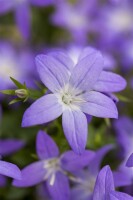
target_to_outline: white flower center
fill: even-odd
[[[78,110],[80,109],[80,105],[82,102],[86,102],[85,101],[82,96],[82,92],[76,91],[78,90],[73,88],[69,85],[66,85],[61,91],[60,90],[58,94],[56,94],[56,95],[60,104],[62,105],[64,110],[69,108],[74,110]]]
[[[58,158],[51,158],[53,159],[49,159],[45,161],[44,162],[44,167],[47,171],[46,176],[45,174],[44,180],[47,180],[50,176],[50,185],[53,185],[55,181],[56,176],[56,172],[59,171],[63,172],[63,171],[60,166],[60,159]]]
[[[64,104],[69,105],[74,101],[74,100],[71,94],[67,93],[66,93],[62,96],[62,100]]]

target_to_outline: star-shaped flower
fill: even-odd
[[[87,121],[86,114],[93,116],[107,118],[118,118],[118,112],[115,103],[108,96],[103,94],[103,92],[105,93],[114,91],[115,86],[115,91],[119,91],[119,90],[124,88],[126,84],[125,80],[120,76],[116,75],[112,73],[101,71],[103,70],[104,62],[102,55],[99,51],[89,51],[89,52],[85,49],[79,57],[79,60],[75,67],[72,60],[63,52],[54,52],[47,55],[37,55],[36,60],[37,70],[42,81],[51,92],[51,93],[44,96],[39,99],[30,106],[26,111],[23,117],[22,126],[24,127],[46,123],[51,121],[62,115],[62,122],[65,135],[72,149],[77,153],[82,153],[85,148],[86,143],[87,139]]]
[[[46,132],[40,131],[39,132],[37,136],[36,145],[37,154],[40,160],[40,161],[35,162],[26,167],[22,170],[22,179],[20,180],[14,180],[13,185],[19,187],[27,187],[35,185],[42,182],[46,182],[47,188],[52,198],[53,199],[57,199],[66,200],[70,199],[68,197],[70,194],[69,188],[68,173],[66,172],[72,173],[81,169],[88,165],[89,163],[93,158],[95,154],[93,151],[86,150],[81,156],[76,154],[72,151],[68,151],[64,153],[61,155],[59,155],[59,150],[57,146],[50,136],[45,133]]]

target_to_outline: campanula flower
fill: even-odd
[[[87,166],[94,156],[96,154],[92,151],[86,150],[82,155],[82,156],[76,154],[72,151],[68,151],[64,153],[61,155],[59,155],[59,150],[57,146],[50,136],[45,133],[46,132],[40,131],[39,132],[37,136],[36,147],[38,157],[39,157],[40,161],[35,162],[26,167],[22,170],[22,178],[19,182],[19,180],[14,180],[13,185],[19,187],[27,187],[35,185],[42,182],[46,181],[47,188],[52,198],[56,200],[68,200],[69,198],[70,193],[69,188],[69,183],[67,175],[67,171],[70,173],[74,172],[81,169],[86,166]]]
[[[103,71],[104,61],[102,56],[100,52],[96,50],[91,51],[86,48],[79,57],[78,63],[75,65],[68,55],[63,52],[54,52],[47,55],[38,55],[36,58],[36,63],[38,72],[41,79],[44,84],[51,92],[51,93],[43,96],[36,101],[28,108],[24,114],[22,122],[22,126],[25,127],[34,125],[43,124],[51,121],[62,115],[62,123],[65,135],[72,149],[77,153],[81,153],[84,151],[87,139],[87,120],[85,114],[98,117],[107,118],[118,118],[118,112],[115,103],[108,96],[103,94],[107,92],[109,93],[118,91],[125,88],[126,84],[125,80],[120,76],[110,72]]]
[[[59,0],[59,4],[58,2],[55,6],[55,12],[52,16],[51,19],[52,23],[58,26],[63,28],[69,32],[72,37],[73,41],[74,41],[79,44],[86,44],[87,42],[88,37],[88,33],[92,31],[94,29],[95,23],[93,23],[93,18],[94,20],[95,15],[94,11],[96,8],[97,1],[93,0],[94,1],[91,0],[89,4],[88,5],[88,1],[84,0],[80,0],[74,3],[72,3],[68,1],[61,1]]]
[[[76,174],[76,178],[74,182],[73,180],[73,186],[71,190],[71,200],[75,199],[78,200],[92,200],[92,196],[95,183],[97,176],[100,170],[100,166],[103,159],[106,154],[111,150],[112,150],[113,146],[113,145],[109,144],[111,145],[107,145],[97,150],[94,157],[85,170],[79,171]]]
[[[28,39],[30,35],[31,17],[30,5],[37,6],[45,6],[49,5],[54,1],[50,0],[5,0],[0,0],[0,14],[2,15],[9,12],[10,11],[14,11],[15,19],[17,25],[19,30],[24,38]]]
[[[113,175],[109,166],[106,166],[102,168],[97,177],[97,179],[95,185],[93,194],[93,198],[91,199],[96,200],[104,200],[102,199],[107,200],[133,200],[133,197],[132,197],[125,193],[115,191],[113,176]]]
[[[132,182],[133,176],[132,169],[128,169],[126,166],[127,161],[129,157],[133,151],[133,120],[130,118],[125,116],[121,116],[118,120],[114,122],[114,126],[116,131],[116,134],[117,142],[120,147],[120,152],[119,156],[121,157],[122,161],[119,166],[117,170],[114,174],[115,186],[119,187],[120,186],[124,186],[133,184],[133,180]]]

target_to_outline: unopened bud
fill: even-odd
[[[28,90],[24,89],[17,89],[16,91],[15,89],[15,94],[20,98],[22,99],[27,98],[28,94]]]

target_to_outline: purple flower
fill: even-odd
[[[122,162],[118,168],[118,169],[114,174],[115,185],[116,187],[130,185],[133,183],[132,181],[133,177],[132,169],[128,169],[126,166],[127,161],[129,157],[133,151],[133,120],[125,116],[121,116],[117,121],[116,120],[114,124],[116,131],[117,141],[121,149],[120,153],[121,158],[123,159]]]
[[[133,197],[132,197],[127,194],[120,192],[116,192],[114,186],[114,184],[113,175],[109,166],[106,166],[102,168],[97,177],[93,194],[93,200],[104,200],[102,199],[107,200],[132,200],[133,198]]]
[[[122,89],[126,86],[125,80],[120,76],[110,72],[103,71],[103,58],[100,52],[95,50],[91,50],[88,48],[84,49],[79,57],[78,62],[75,67],[73,61],[63,52],[54,52],[47,55],[40,55],[36,57],[36,63],[38,72],[40,77],[42,81],[52,93],[44,96],[40,98],[29,107],[24,114],[22,122],[22,126],[25,127],[49,122],[57,118],[62,114],[62,122],[65,135],[69,143],[73,150],[77,153],[82,153],[85,148],[86,143],[87,139],[87,123],[86,114],[93,116],[107,118],[117,118],[118,114],[116,106],[114,102],[110,98],[103,94],[104,93],[120,91]]]
[[[124,164],[127,160],[127,159],[129,156],[133,151],[133,144],[132,146],[133,142],[133,119],[130,118],[126,116],[121,116],[118,120],[114,122],[114,126],[116,131],[117,141],[120,146],[122,149],[122,153],[124,160],[125,158]]]
[[[17,151],[23,147],[24,147],[25,144],[24,141],[19,140],[15,139],[0,139],[0,155],[5,156],[9,155]]]
[[[127,167],[133,167],[133,153],[132,153],[129,158],[126,164]]]
[[[120,64],[122,68],[122,69],[125,73],[125,74],[133,68],[133,48],[132,44],[133,42],[133,38],[131,34],[131,37],[129,37],[125,39],[122,38],[120,47],[119,48],[119,52],[120,62],[121,62]]]
[[[75,199],[78,200],[92,200],[92,196],[95,183],[97,175],[98,175],[100,168],[101,163],[106,153],[107,154],[113,147],[113,145],[107,145],[97,150],[95,155],[91,162],[89,164],[87,169],[85,170],[79,171],[76,173],[76,177],[74,181],[73,180],[73,185],[74,185],[72,189],[71,190],[71,200]]]
[[[78,2],[74,3],[73,4],[68,1],[64,0],[66,1],[58,1],[60,2],[56,4],[56,9],[54,14],[53,15],[51,20],[53,24],[64,28],[68,30],[72,36],[73,39],[76,43],[81,44],[86,44],[87,42],[88,36],[88,32],[92,31],[94,28],[93,26],[95,25],[92,21],[95,15],[94,14],[94,9],[96,9],[96,0],[90,1],[89,5],[87,0],[79,0]]]
[[[86,166],[87,166],[94,156],[94,152],[90,151],[84,151],[84,153],[80,156],[76,154],[72,151],[68,151],[64,153],[61,155],[59,155],[59,150],[57,146],[50,136],[45,133],[46,132],[40,131],[39,132],[37,136],[36,146],[37,154],[40,160],[36,162],[31,164],[23,169],[22,172],[22,178],[20,181],[14,180],[13,185],[19,187],[27,187],[35,185],[42,182],[46,181],[47,188],[52,198],[56,200],[64,200],[64,199],[68,200],[69,194],[70,193],[69,188],[69,184],[67,175],[67,171],[71,173],[75,171],[79,170]]]
[[[132,22],[133,13],[132,15],[132,6],[133,6],[131,1],[129,0],[125,1],[122,1],[116,5],[112,5],[114,6],[108,5],[108,4],[104,6],[101,10],[101,15],[99,18],[99,20],[104,31],[103,32],[104,37],[106,33],[106,39],[111,39],[111,40],[118,36],[120,36],[123,34],[124,37],[124,33],[132,33],[133,29]]]
[[[27,39],[30,35],[31,16],[30,8],[30,4],[36,6],[46,6],[52,3],[54,1],[52,0],[5,0],[0,0],[0,13],[1,15],[6,13],[10,11],[14,11],[15,19],[17,25],[23,37]]]
[[[73,60],[74,64],[77,64],[78,60],[78,59],[80,55],[84,49],[84,47],[77,45],[70,45],[68,48],[68,53],[72,60]],[[115,67],[116,69],[116,63],[112,55],[102,52],[104,59],[104,65],[103,69],[108,71],[112,71]],[[92,47],[89,47],[85,49],[89,52],[94,51],[96,50]]]
[[[6,176],[16,179],[20,180],[21,178],[21,172],[17,166],[11,163],[3,161],[0,161],[0,174]]]
[[[32,53],[28,50],[24,49],[26,50],[19,51],[18,49],[14,50],[16,49],[9,43],[2,41],[0,43],[0,83],[0,90],[7,89],[8,89],[14,86],[11,80],[10,81],[10,77],[12,77],[16,79],[21,82],[26,82],[28,86],[33,86],[33,80],[31,80],[35,77],[36,71],[35,73],[35,68],[33,60],[34,60],[33,57]]]
[[[23,147],[25,143],[23,141],[14,139],[1,139],[0,142],[0,154],[2,157],[7,156],[17,151]],[[0,187],[4,187],[6,184],[6,177],[1,174],[0,177]]]

